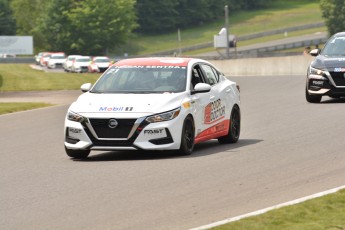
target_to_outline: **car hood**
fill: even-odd
[[[77,113],[84,114],[90,114],[90,116],[94,116],[98,114],[97,116],[109,116],[109,114],[126,114],[126,116],[137,117],[168,111],[176,108],[181,106],[182,101],[186,96],[187,92],[181,93],[151,94],[104,94],[92,93],[88,92],[79,96],[76,102],[71,105],[69,110]]]
[[[328,71],[333,71],[334,68],[345,68],[345,56],[330,56],[318,55],[312,63],[312,67],[319,69],[330,70]]]

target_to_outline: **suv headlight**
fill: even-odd
[[[79,122],[80,122],[84,121],[84,117],[76,113],[69,111],[67,115],[67,119],[72,121]]]
[[[147,122],[152,123],[166,121],[171,120],[175,118],[179,115],[181,109],[179,106],[179,108],[166,112],[149,116],[145,119]]]
[[[327,79],[323,76],[325,75],[327,71],[319,69],[314,68],[310,66],[309,71],[309,78],[313,78],[326,80]]]

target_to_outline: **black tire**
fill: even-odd
[[[310,95],[307,89],[306,87],[305,94],[307,102],[312,103],[320,103],[322,98],[322,95]]]
[[[75,150],[69,149],[65,147],[66,154],[70,157],[76,159],[83,159],[87,158],[90,153],[90,150]]]
[[[218,142],[222,144],[235,143],[239,140],[241,124],[241,118],[239,106],[235,105],[232,110],[230,117],[229,131],[227,135],[222,137],[218,138]]]
[[[192,152],[194,148],[195,131],[194,122],[191,116],[187,116],[185,120],[183,125],[181,139],[181,143],[180,148],[177,152],[181,155],[190,155]]]

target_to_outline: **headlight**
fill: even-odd
[[[321,76],[325,73],[323,72],[325,71],[311,67],[310,68],[309,72],[310,70],[310,74],[318,75],[322,75]]]
[[[79,122],[80,122],[84,121],[84,117],[76,113],[69,111],[67,115],[67,119],[72,121]]]
[[[319,69],[314,68],[310,66],[309,71],[309,78],[318,79],[324,80],[328,79],[324,77],[324,74],[325,76],[327,71]]]
[[[152,123],[166,121],[171,120],[175,118],[179,115],[181,107],[178,108],[164,113],[157,114],[150,116],[145,119],[147,122]]]

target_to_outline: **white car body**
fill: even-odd
[[[74,59],[74,60],[71,67],[71,72],[80,73],[84,72],[88,72],[88,68],[90,61],[91,63],[91,58],[88,56],[79,56]]]
[[[63,53],[55,53],[55,54],[53,53],[50,57],[47,63],[47,67],[51,69],[60,68],[62,67],[64,62],[65,62],[66,58],[65,54]]]
[[[88,156],[91,150],[176,150],[182,154],[191,154],[194,144],[212,139],[218,139],[220,143],[232,143],[237,142],[240,132],[240,97],[239,88],[236,83],[229,80],[218,70],[208,62],[200,59],[184,58],[138,58],[118,61],[103,74],[93,86],[89,83],[83,85],[81,89],[85,92],[69,107],[65,121],[65,148],[68,155],[75,158],[84,158]],[[199,76],[199,83],[194,80]],[[153,81],[149,82],[150,77]]]
[[[67,72],[71,72],[71,70],[73,63],[75,59],[76,58],[81,56],[83,55],[69,55],[65,60],[65,62],[63,64],[63,69]]]
[[[102,72],[102,73],[108,69],[111,64],[111,62],[109,58],[105,56],[96,56],[98,57],[93,57],[91,62],[90,63],[88,68],[89,70],[89,72],[95,72],[99,73]]]
[[[47,53],[45,52],[39,52],[36,56],[35,54],[35,59],[36,65],[40,65],[40,61],[42,56],[43,56],[44,53]]]
[[[40,59],[40,66],[44,66],[43,67],[47,66],[47,64],[52,53],[48,52],[44,52],[46,53],[43,53]]]

